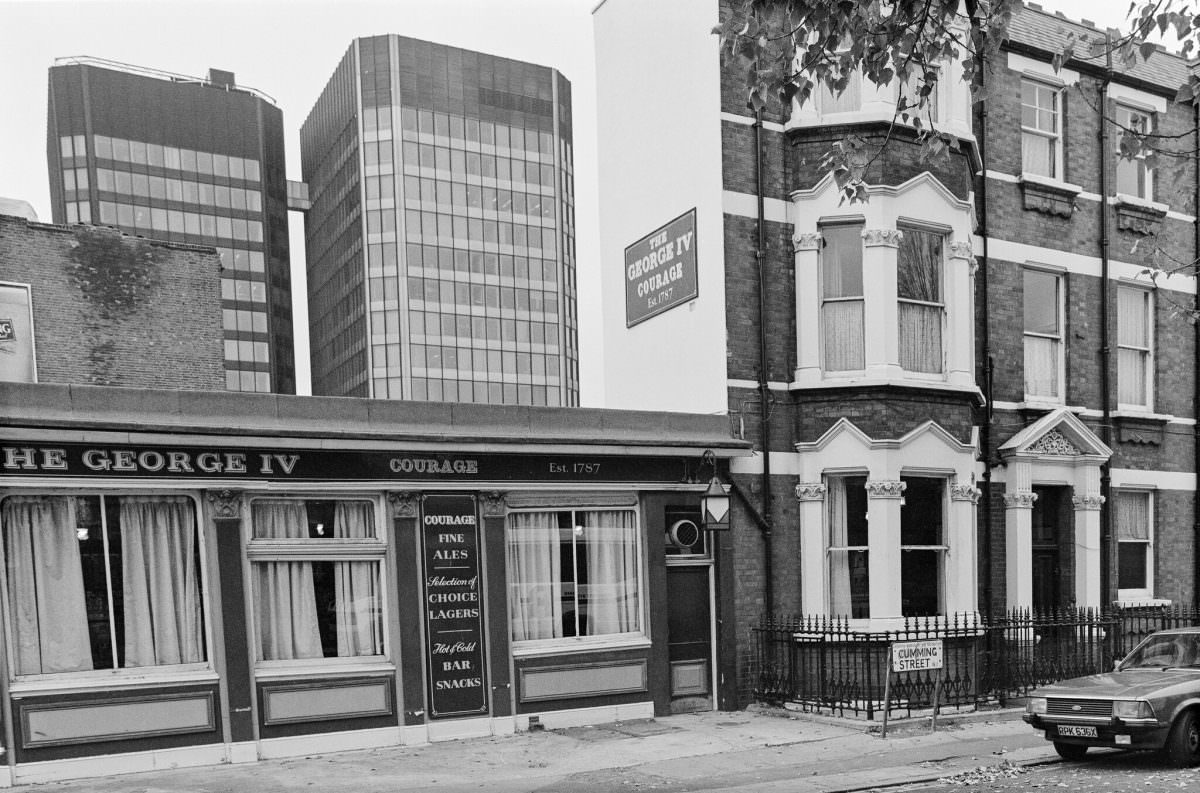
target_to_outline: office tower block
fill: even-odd
[[[532,405],[578,405],[578,378],[570,83],[554,69],[394,35],[355,39],[301,129],[302,171],[313,204],[305,217],[313,394]]]
[[[50,70],[47,152],[54,222],[116,226],[126,233],[173,242],[216,246],[222,259],[221,286],[226,388],[230,390],[294,393],[295,383],[287,221],[287,202],[282,113],[267,95],[236,84],[233,73],[211,69],[205,80],[90,58],[60,59]]]

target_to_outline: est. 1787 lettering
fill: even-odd
[[[601,469],[602,464],[598,462],[590,463],[577,462],[571,463],[559,463],[551,462],[549,465],[549,472],[553,474],[588,474],[592,475],[599,474]]]

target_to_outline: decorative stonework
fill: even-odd
[[[882,246],[898,248],[904,233],[896,229],[866,229],[861,234],[866,247],[875,247]]]
[[[220,520],[241,520],[242,491],[227,490],[207,491],[205,497],[210,506],[213,518]]]
[[[880,498],[897,499],[901,498],[907,485],[901,481],[868,481],[866,487],[869,498]]]
[[[1099,511],[1105,501],[1105,496],[1096,494],[1081,496],[1075,496],[1071,499],[1076,511]]]
[[[1117,228],[1145,235],[1153,234],[1157,229],[1160,223],[1166,215],[1166,209],[1153,206],[1117,200],[1116,208]]]
[[[1077,456],[1082,452],[1058,430],[1051,430],[1029,448],[1030,453],[1063,456]]]
[[[966,501],[973,504],[978,502],[981,494],[980,490],[970,484],[954,484],[951,488],[951,497],[953,501]]]
[[[1021,179],[1020,184],[1023,197],[1023,204],[1025,209],[1068,218],[1072,217],[1075,207],[1075,201],[1080,192],[1079,188],[1073,185],[1045,183],[1038,181]]]
[[[962,259],[970,261],[974,259],[973,246],[971,242],[967,241],[950,242],[949,249],[951,258]]]
[[[800,483],[795,486],[795,496],[800,501],[823,501],[826,494],[827,489],[825,485],[820,483]]]
[[[506,493],[498,491],[490,491],[492,492],[483,493],[481,497],[484,517],[504,517],[506,513]]]
[[[387,498],[392,505],[393,518],[417,518],[419,514],[420,503],[419,494],[411,491],[390,491]]]
[[[793,244],[794,252],[811,251],[820,251],[824,239],[820,233],[802,233],[793,236]]]
[[[1009,509],[1032,509],[1038,497],[1033,491],[1017,491],[1004,494],[1004,499],[1005,507]]]

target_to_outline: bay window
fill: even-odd
[[[376,528],[374,503],[364,500],[280,499],[253,500],[251,509],[252,535],[247,551],[251,562],[259,648],[258,657],[263,661],[379,656],[384,653],[382,609],[381,566],[386,547]]]
[[[865,367],[864,346],[864,304],[862,226],[857,224],[847,224],[821,227],[822,245],[820,261],[822,290],[820,317],[822,328],[822,366],[825,371],[861,370]]]
[[[1021,80],[1022,168],[1024,172],[1059,180],[1063,179],[1061,139],[1062,135],[1061,90],[1054,86],[1027,78]]]
[[[1153,358],[1152,339],[1153,297],[1149,290],[1137,287],[1123,285],[1118,287],[1118,401],[1120,405],[1149,410],[1152,406]]]
[[[1024,355],[1025,398],[1038,398],[1058,401],[1063,398],[1062,387],[1063,374],[1062,279],[1060,274],[1027,268],[1023,273]]]
[[[827,540],[829,588],[829,614],[853,618],[868,618],[870,614],[869,593],[869,544],[868,537],[866,476],[831,476],[826,479],[828,512],[827,523],[829,532]]]
[[[204,629],[200,543],[194,501],[184,496],[156,495],[20,495],[7,497],[0,506],[5,574],[5,599],[15,675],[20,676],[195,664],[208,660]]]
[[[620,509],[602,510],[573,510],[511,513],[508,518],[506,548],[508,570],[511,634],[514,642],[637,634],[643,632],[643,566],[639,531],[635,511]]]
[[[942,330],[944,308],[942,286],[944,235],[935,232],[908,227],[903,229],[897,256],[898,332],[900,364],[905,371],[928,373],[941,373],[943,369]]]
[[[1151,552],[1152,544],[1152,527],[1151,493],[1146,491],[1119,491],[1115,494],[1114,519],[1118,544],[1118,589],[1120,598],[1148,598],[1153,596],[1152,585],[1153,556]]]
[[[900,561],[902,616],[931,616],[943,613],[945,592],[944,557],[947,547],[945,536],[945,480],[932,477],[901,477],[905,486],[900,511]]]

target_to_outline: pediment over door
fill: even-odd
[[[1111,457],[1112,451],[1087,425],[1074,414],[1064,409],[1059,409],[1048,414],[1015,434],[1006,442],[1000,446],[1001,457],[1005,459],[1021,458],[1028,459],[1055,459],[1072,458],[1080,462],[1102,463]]]

